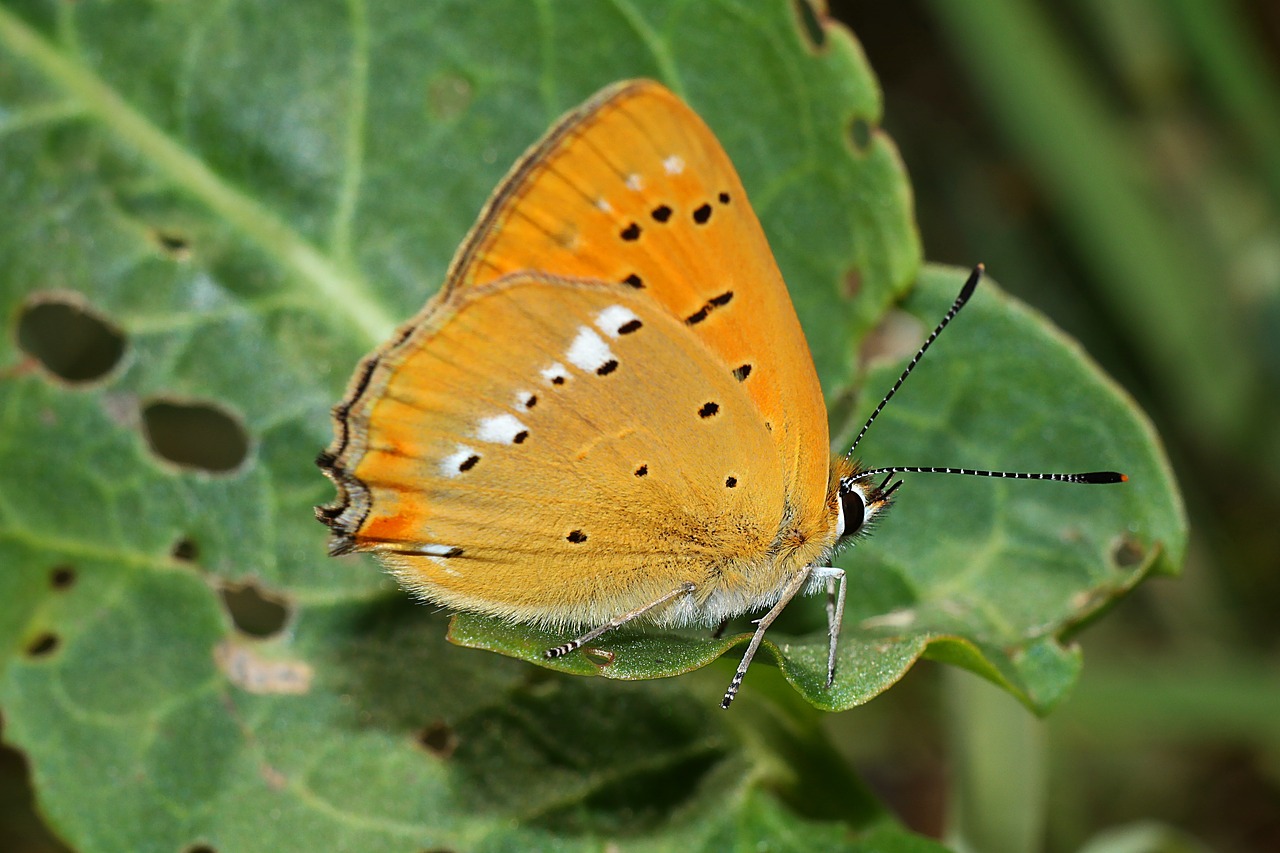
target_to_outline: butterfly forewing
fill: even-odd
[[[471,287],[520,270],[534,270],[613,283],[653,299],[706,344],[743,387],[772,439],[798,523],[807,530],[822,527],[828,480],[828,436],[824,401],[804,337],[779,271],[735,169],[713,134],[696,114],[665,88],[648,81],[632,81],[611,87],[565,118],[517,164],[490,202],[452,264],[446,290]],[[679,443],[678,434],[660,440]]]
[[[354,547],[377,550],[405,585],[447,605],[545,624],[597,624],[657,598],[685,582],[696,583],[702,600],[727,586],[745,602],[778,584],[770,549],[785,515],[784,481],[770,435],[734,373],[685,326],[641,294],[605,284],[522,274],[451,292],[404,342],[377,362],[357,405],[348,414],[351,470],[338,475],[358,490],[347,522]]]

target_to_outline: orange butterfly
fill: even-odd
[[[733,616],[768,607],[722,701],[728,708],[768,627],[791,599],[802,592],[828,591],[830,685],[844,601],[844,570],[826,565],[832,552],[886,507],[897,484],[872,482],[876,475],[940,469],[859,469],[844,456],[829,459],[827,417],[818,378],[788,292],[738,176],[710,129],[677,97],[655,82],[639,80],[612,85],[564,118],[515,165],[488,203],[452,263],[441,292],[385,345],[362,361],[335,413],[335,440],[318,462],[337,487],[339,497],[316,513],[332,530],[331,555],[371,550],[409,591],[445,606],[585,634],[545,654],[556,658],[640,616],[660,626],[715,625]],[[1090,482],[1116,481],[1096,475],[1017,475]],[[977,284],[977,272],[946,321]]]

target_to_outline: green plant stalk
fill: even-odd
[[[1075,243],[1082,263],[1090,267],[1115,315],[1130,324],[1133,340],[1164,387],[1164,395],[1185,421],[1220,441],[1233,442],[1250,390],[1249,355],[1235,330],[1237,326],[1204,244],[1165,216],[1147,173],[1146,154],[1126,137],[1099,94],[1036,5],[1022,0],[992,0],[974,5],[932,0],[933,15],[987,103],[992,119],[1017,153],[1026,160]],[[1212,359],[1193,357],[1207,340],[1223,344]]]
[[[968,673],[948,667],[943,676],[949,706],[950,738],[953,765],[946,842],[956,850],[977,853],[1031,853],[1042,848],[1045,822],[1046,759],[1043,725],[1001,689]]]
[[[1229,121],[1234,131],[1242,135],[1267,181],[1275,202],[1280,204],[1280,91],[1258,44],[1243,26],[1236,3],[1206,3],[1201,0],[1172,0],[1164,5],[1166,12],[1175,23],[1195,63],[1195,68],[1215,99],[1217,107]]]

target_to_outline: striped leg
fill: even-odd
[[[735,698],[747,670],[768,628],[790,601],[803,587],[810,578],[813,569],[806,567],[795,575],[785,587],[779,600],[758,622],[758,626],[722,701],[722,708],[727,709]]]
[[[561,657],[574,651],[604,634],[633,620],[681,595],[694,593],[696,587],[693,583],[687,582],[651,602],[619,616],[579,637],[559,646],[547,650],[543,653],[545,658],[550,659]]]

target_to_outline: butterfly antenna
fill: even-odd
[[[1112,471],[1101,471],[1077,473],[1041,473],[1011,472],[941,467],[901,466],[891,466],[859,471],[853,479],[859,480],[884,474],[913,473],[961,474],[975,476],[1031,480],[1044,480],[1071,483],[1094,484],[1110,484],[1127,482],[1128,478],[1125,474]]]
[[[899,389],[928,349],[940,334],[970,299],[984,271],[984,265],[980,263],[973,270],[949,310],[920,347],[891,388],[868,418],[846,455],[850,459],[854,451],[874,421]]]

